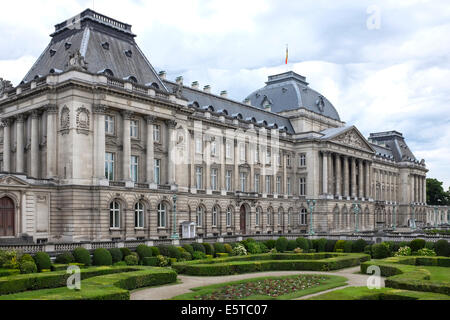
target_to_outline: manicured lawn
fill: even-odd
[[[429,266],[420,266],[420,268],[427,269],[430,273],[430,280],[433,281],[437,281],[441,282],[450,283],[450,268],[441,267]]]
[[[296,276],[274,277],[266,277],[250,279],[206,286],[192,289],[194,292],[181,295],[173,298],[172,300],[288,300],[319,292],[346,285],[347,279],[343,277],[336,276],[310,275],[294,275]]]
[[[411,291],[388,288],[384,288],[371,290],[366,287],[350,287],[326,293],[307,299],[310,300],[450,300],[450,296],[435,293]]]

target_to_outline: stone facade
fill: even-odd
[[[36,241],[81,241],[149,239],[163,239],[181,231],[181,222],[197,222],[197,234],[201,237],[245,234],[370,231],[395,227],[409,227],[412,221],[425,226],[429,217],[426,204],[426,166],[411,155],[401,134],[395,131],[375,134],[366,140],[355,126],[348,127],[333,113],[334,107],[321,96],[311,105],[299,102],[296,108],[271,112],[270,103],[277,104],[277,97],[263,99],[263,108],[251,106],[252,98],[242,103],[209,93],[210,87],[200,90],[197,83],[189,87],[183,85],[181,78],[174,82],[166,80],[163,73],[157,74],[136,45],[130,26],[87,10],[79,16],[79,30],[71,30],[64,23],[56,26],[49,55],[45,52],[20,85],[0,93],[0,116],[2,120],[0,151],[1,156],[0,197],[11,198],[15,205],[13,231],[6,232],[1,237],[31,236]],[[308,88],[304,78],[293,72],[269,78],[276,84],[296,81]],[[102,66],[95,50],[111,50],[115,46],[129,49],[121,56],[103,54]],[[406,151],[397,155],[391,142],[395,139]],[[77,35],[82,38],[76,55],[64,50],[74,49]],[[117,70],[107,69],[105,65],[116,65]]]

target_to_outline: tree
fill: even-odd
[[[449,205],[450,203],[450,192],[445,192],[443,188],[443,182],[439,181],[436,179],[427,179],[426,183],[427,193],[427,203],[430,205]]]

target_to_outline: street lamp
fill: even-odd
[[[355,214],[355,232],[358,233],[359,231],[359,224],[358,215],[360,212],[360,208],[357,202],[353,203],[353,210]]]
[[[313,222],[313,212],[315,208],[316,204],[316,200],[307,200],[307,204],[309,208],[310,212],[310,230],[309,234],[312,235],[314,235]]]
[[[173,195],[173,227],[171,239],[179,239],[179,236],[176,229],[176,218],[177,200],[177,195]]]

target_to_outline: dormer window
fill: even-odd
[[[131,76],[127,76],[129,77],[124,78],[124,80],[129,81],[131,82],[136,83],[138,82],[136,78],[137,77]]]
[[[108,50],[109,50],[109,46],[110,46],[108,42],[104,42],[100,45],[102,45],[103,49]]]
[[[127,57],[131,58],[132,56],[132,51],[131,50],[127,50],[124,52]]]
[[[67,42],[65,44],[65,49],[67,50],[71,48],[72,44],[73,43]]]
[[[53,57],[56,53],[57,51],[53,49],[50,49],[50,56]]]

